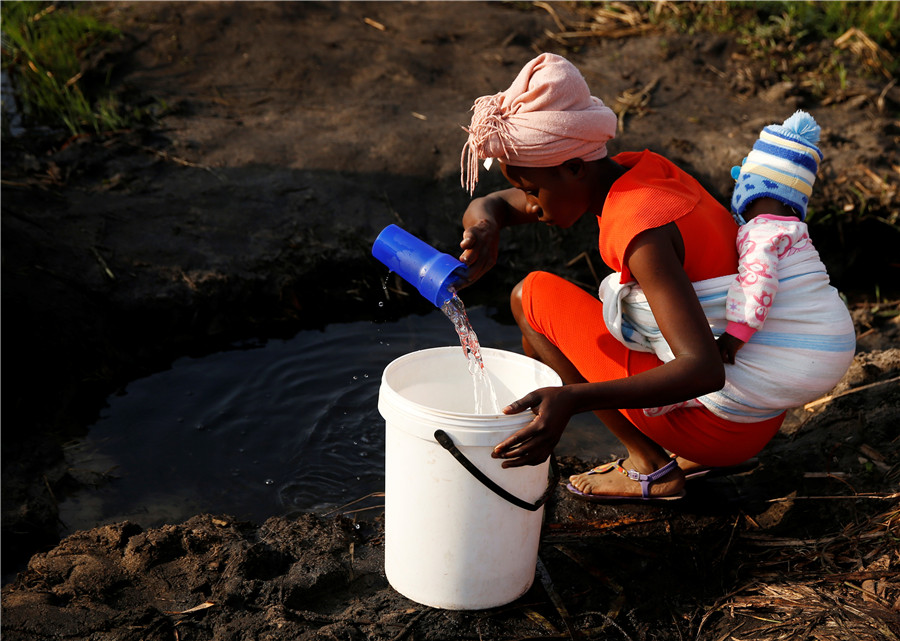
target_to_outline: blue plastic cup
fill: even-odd
[[[422,295],[439,308],[454,295],[451,290],[465,275],[466,265],[446,253],[440,252],[396,225],[392,224],[383,229],[374,242],[372,249],[373,256],[406,281],[415,287]]]

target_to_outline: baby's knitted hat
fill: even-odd
[[[751,202],[760,197],[771,197],[795,209],[802,220],[806,219],[807,209],[818,166],[823,156],[817,145],[821,129],[812,116],[805,112],[798,110],[781,125],[769,125],[763,129],[752,150],[739,167],[732,167],[732,176],[736,181],[731,204],[732,210],[740,217]]]

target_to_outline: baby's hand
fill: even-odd
[[[734,364],[737,352],[744,346],[745,342],[725,332],[717,340],[717,345],[719,349],[723,362],[729,364]]]

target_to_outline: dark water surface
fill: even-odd
[[[382,370],[393,360],[409,352],[446,345],[459,345],[454,326],[437,308],[432,313],[384,323],[362,321],[301,332],[289,339],[236,345],[234,349],[198,358],[180,358],[170,369],[129,383],[120,395],[112,396],[86,437],[67,448],[68,463],[80,479],[92,479],[108,472],[113,478],[68,498],[60,504],[60,516],[68,533],[126,519],[147,527],[181,522],[197,513],[229,514],[259,523],[267,518],[300,510],[324,512],[384,488],[384,421],[376,408]],[[608,456],[618,445],[589,413],[574,418],[557,450],[557,455]],[[497,322],[483,306],[467,310],[481,345],[521,353],[518,328]]]

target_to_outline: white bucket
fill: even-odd
[[[493,447],[529,423],[535,417],[530,411],[508,416],[502,414],[474,415],[474,381],[460,346],[425,349],[402,356],[385,367],[377,406],[386,423],[385,571],[392,588],[418,603],[444,609],[473,610],[505,605],[528,591],[534,579],[543,513],[542,500],[548,488],[548,463],[502,470],[500,460],[490,458]],[[537,388],[562,385],[558,376],[551,368],[521,354],[483,347],[482,357],[501,408]],[[442,430],[460,453],[500,488],[531,507],[526,510],[488,488],[439,443],[435,433]]]

